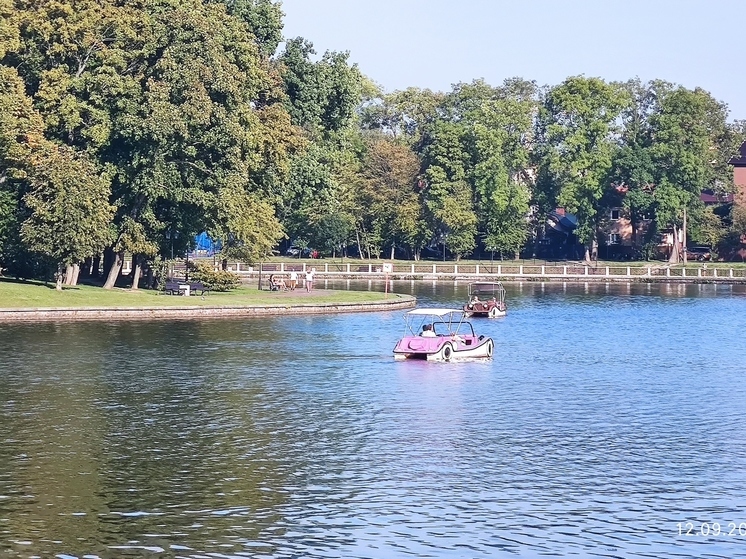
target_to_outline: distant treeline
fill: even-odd
[[[511,256],[533,245],[548,213],[560,206],[578,218],[577,239],[591,251],[596,248],[609,208],[621,208],[633,224],[649,220],[647,244],[659,229],[680,226],[686,208],[691,240],[712,246],[737,241],[746,230],[744,214],[703,207],[699,196],[705,188],[724,194],[734,189],[728,162],[744,139],[743,122],[728,122],[727,107],[707,92],[661,81],[610,83],[596,77],[573,76],[558,85],[541,87],[532,81],[514,77],[495,87],[480,80],[458,84],[447,93],[411,88],[386,94],[349,61],[347,53],[328,52],[318,57],[307,39],[283,39],[281,3],[263,0],[0,0],[0,266],[12,275],[46,277],[53,272],[75,284],[80,263],[104,253],[108,288],[119,278],[124,253],[134,254],[137,266],[185,254],[201,231],[220,243],[223,258],[252,262],[269,254],[284,240],[336,256],[352,247],[364,257],[404,255],[417,259],[425,248],[437,248],[456,258],[484,250]]]

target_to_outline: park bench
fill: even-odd
[[[181,293],[180,285],[183,285],[183,283],[176,281],[167,281],[163,289],[164,293],[170,295],[180,295]]]
[[[196,294],[197,291],[199,291],[199,295],[203,296],[207,293],[208,295],[211,289],[203,284],[202,282],[190,282],[190,291]]]
[[[191,282],[167,281],[163,290],[165,294],[174,295],[180,295],[184,294],[186,290],[181,286],[188,285],[190,293],[195,293],[199,292],[199,295],[204,295],[210,292],[210,288],[205,286],[202,282]]]

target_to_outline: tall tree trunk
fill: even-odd
[[[358,249],[358,253],[361,258],[363,257],[362,247],[361,246],[359,229],[356,227],[355,231],[356,235],[356,241]]]
[[[102,256],[98,255],[93,258],[91,266],[91,271],[90,273],[91,277],[98,278],[99,276],[99,272],[101,264],[101,257]]]
[[[133,270],[132,285],[131,289],[137,290],[139,286],[139,282],[141,271],[141,264],[142,260],[139,255],[133,255],[132,260],[133,258]]]
[[[106,280],[103,286],[104,289],[112,289],[114,286],[120,274],[122,268],[124,255],[124,251],[114,252],[114,261],[110,269]]]
[[[65,275],[64,284],[67,285],[73,285],[72,283],[74,271],[73,265],[67,265],[65,271]]]
[[[671,249],[671,253],[669,259],[669,263],[675,264],[680,262],[681,254],[679,239],[679,231],[674,225],[673,230],[673,243]]]
[[[108,277],[112,266],[115,260],[115,255],[113,247],[108,247],[104,250],[103,257],[103,262],[102,271],[104,277]]]
[[[80,273],[80,265],[81,264],[77,263],[73,265],[73,269],[71,281],[70,285],[75,286],[78,284],[78,281]]]
[[[146,280],[146,284],[148,289],[153,289],[155,285],[155,280],[156,280],[153,268],[153,263],[151,262],[147,267]]]
[[[56,277],[56,290],[61,291],[62,291],[63,277],[64,272],[65,268],[63,264],[59,262]]]
[[[395,244],[392,243],[391,250],[390,260],[394,260],[395,254]]]

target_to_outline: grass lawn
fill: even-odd
[[[224,293],[216,292],[203,296],[192,296],[188,297],[169,295],[150,290],[133,290],[117,288],[108,291],[98,287],[83,285],[65,288],[62,292],[56,290],[53,283],[46,283],[34,281],[22,282],[0,278],[0,308],[75,307],[157,307],[180,306],[259,306],[279,304],[286,305],[361,303],[380,301],[384,300],[384,293],[347,291],[314,290],[310,293],[300,289],[293,291],[278,292],[260,291],[253,287],[243,286],[233,291]]]

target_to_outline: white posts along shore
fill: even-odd
[[[311,267],[316,268],[317,277],[329,279],[385,279],[387,274],[390,280],[455,280],[474,281],[478,280],[535,281],[630,281],[746,283],[746,267],[716,267],[707,264],[683,266],[670,266],[662,263],[638,266],[618,265],[591,266],[580,263],[546,264],[498,264],[482,263],[478,264],[401,263],[391,262],[391,272],[384,272],[383,263],[347,262],[337,262],[320,260],[312,263],[297,263],[287,262],[265,263],[261,266],[262,273],[288,274],[292,271],[302,272]],[[257,277],[261,267],[243,264],[231,263],[227,268],[245,277]]]

